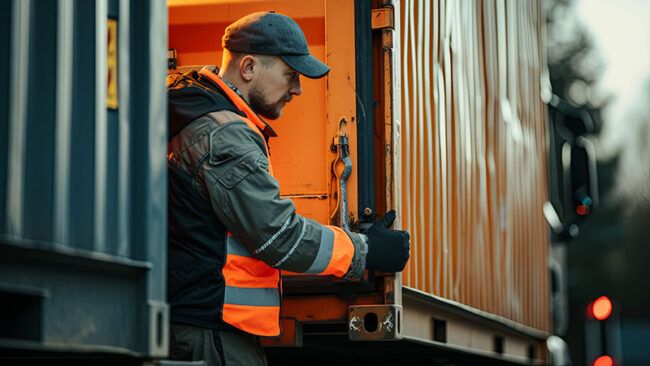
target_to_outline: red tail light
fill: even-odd
[[[593,366],[614,366],[614,362],[613,358],[607,355],[604,355],[599,357],[594,361]]]

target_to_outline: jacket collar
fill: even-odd
[[[225,93],[227,98],[239,109],[246,115],[246,117],[256,125],[267,139],[271,137],[278,137],[277,133],[273,130],[269,124],[267,123],[253,111],[247,103],[237,92],[227,85],[225,81],[216,74],[216,68],[213,69],[209,67],[203,67],[198,73],[209,80]]]

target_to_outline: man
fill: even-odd
[[[205,68],[198,72],[170,74],[168,80],[170,138],[168,153],[169,181],[169,234],[168,287],[172,326],[170,355],[176,359],[205,360],[208,365],[266,365],[266,360],[258,336],[279,336],[280,270],[357,279],[367,270],[402,271],[409,256],[409,236],[407,232],[388,229],[396,215],[392,211],[363,234],[349,232],[337,227],[325,226],[296,214],[292,200],[280,198],[278,182],[273,178],[266,140],[276,134],[259,116],[274,120],[280,116],[285,105],[301,93],[300,75],[318,79],[329,73],[329,68],[309,54],[305,37],[298,25],[288,17],[272,12],[261,12],[246,16],[228,27],[222,40],[224,50],[221,70]]]

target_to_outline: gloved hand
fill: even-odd
[[[376,222],[364,233],[368,239],[368,251],[366,259],[366,268],[386,272],[395,272],[403,270],[410,256],[410,237],[409,233],[405,231],[389,229],[396,217],[396,212],[392,209]]]

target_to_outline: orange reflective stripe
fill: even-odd
[[[280,306],[249,306],[245,305],[223,304],[223,320],[229,324],[239,329],[249,333],[261,336],[276,336],[280,335],[280,328],[279,324]]]
[[[279,281],[279,271],[271,267],[262,261],[253,257],[247,257],[235,255],[227,255],[226,262],[222,270],[226,285],[240,287],[259,287],[263,288],[278,287]]]
[[[351,240],[345,231],[339,227],[331,226],[325,226],[334,232],[333,246],[331,256],[328,264],[324,271],[321,272],[320,275],[334,275],[338,277],[342,277],[345,276],[349,269],[354,255],[354,246]]]

